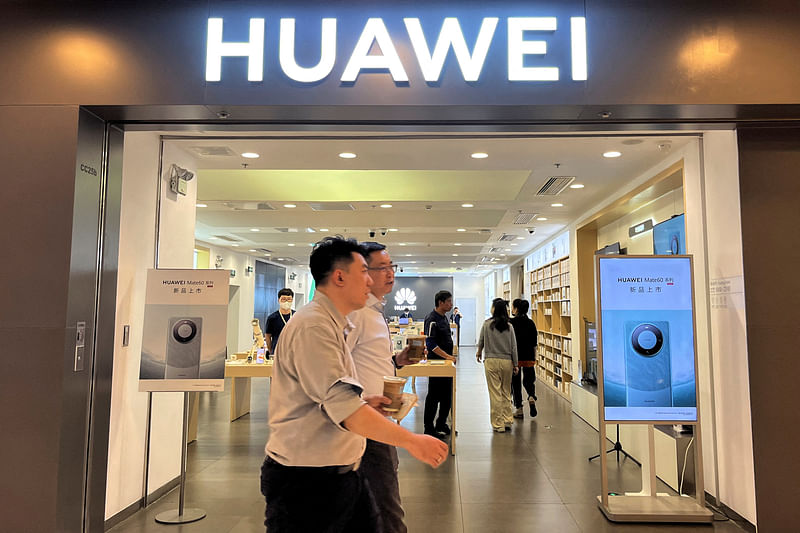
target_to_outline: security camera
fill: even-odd
[[[403,266],[399,267],[399,270],[402,274],[403,270],[403,267],[401,267]]]
[[[528,233],[532,235],[533,234],[535,233],[536,229],[537,228],[531,227],[529,228],[527,228]]]
[[[387,234],[387,229],[383,228],[385,229],[381,229],[381,235],[384,236]]]
[[[369,236],[370,238],[374,238],[376,234],[375,230],[370,230],[369,232]]]

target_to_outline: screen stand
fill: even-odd
[[[607,454],[615,452],[617,453],[616,461],[620,463],[620,452],[625,456],[623,457],[630,459],[638,465],[641,466],[639,462],[625,451],[622,446],[619,439],[619,423],[616,426],[616,440],[614,443],[613,447],[605,452]],[[600,453],[590,457],[587,461],[591,461],[600,457]]]
[[[155,516],[155,522],[165,524],[182,524],[194,522],[203,519],[206,515],[205,510],[194,508],[184,509],[185,496],[186,474],[186,465],[188,430],[189,402],[189,392],[184,392],[183,430],[182,431],[182,449],[180,479],[179,506],[177,510],[171,510],[162,512]]]

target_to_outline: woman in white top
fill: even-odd
[[[484,359],[486,379],[490,398],[491,422],[494,431],[500,433],[510,430],[513,422],[512,413],[511,384],[512,376],[519,371],[516,341],[513,327],[510,322],[508,313],[507,302],[501,298],[496,298],[492,304],[492,317],[484,322],[480,333],[476,355],[478,363]]]

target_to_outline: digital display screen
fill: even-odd
[[[690,257],[622,257],[599,257],[601,364],[603,380],[604,413],[606,421],[635,421],[692,422],[697,420],[692,274]]]
[[[655,255],[682,255],[686,254],[685,230],[685,216],[681,214],[654,226],[653,231],[653,246]]]

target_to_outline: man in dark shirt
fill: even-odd
[[[269,353],[275,355],[279,337],[284,327],[295,311],[292,310],[293,298],[293,291],[288,288],[282,288],[278,293],[279,309],[268,316],[265,327],[265,337],[267,349]]]
[[[450,325],[446,315],[452,308],[452,295],[449,291],[443,290],[436,293],[435,298],[435,308],[425,319],[424,324],[428,354],[429,359],[443,359],[455,361],[457,359],[453,355],[453,343]],[[424,410],[424,433],[442,438],[451,432],[446,422],[451,408],[452,398],[452,379],[448,377],[430,377],[428,390]]]
[[[535,388],[535,371],[537,339],[538,335],[536,325],[528,316],[529,304],[527,300],[521,299],[515,299],[512,304],[512,311],[514,316],[511,320],[516,338],[520,371],[512,376],[512,396],[515,409],[514,418],[524,418],[523,408],[522,387],[527,393],[531,418],[537,416]]]

